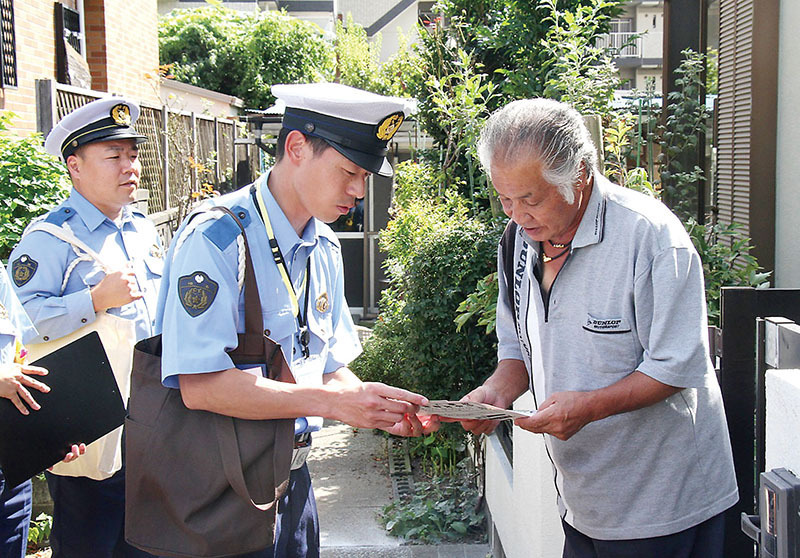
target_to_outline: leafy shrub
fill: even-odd
[[[549,13],[543,20],[551,25],[542,44],[548,57],[544,66],[548,69],[543,96],[567,103],[584,115],[597,114],[609,118],[615,89],[620,85],[617,69],[612,60],[612,50],[593,45],[598,37],[603,33],[609,22],[608,11],[613,3],[602,0],[593,0],[585,5],[576,6],[571,10],[559,10],[556,0],[541,0],[542,6]]]
[[[692,218],[685,225],[702,261],[705,284],[709,325],[719,326],[721,287],[726,286],[746,286],[760,288],[768,287],[768,279],[772,272],[761,272],[756,258],[749,253],[752,248],[749,237],[741,235],[740,230],[742,226],[737,223],[727,224],[701,225]]]
[[[404,497],[390,504],[383,509],[381,519],[387,531],[392,535],[427,543],[468,539],[485,541],[485,514],[481,505],[481,495],[467,472],[467,468],[460,465],[457,475],[434,476],[430,481],[416,483],[414,495]]]
[[[414,163],[405,163],[398,168],[397,207],[387,229],[381,236],[381,246],[388,254],[386,266],[390,282],[381,299],[381,313],[363,355],[352,364],[353,368],[364,379],[382,381],[416,391],[434,399],[458,398],[475,387],[492,371],[495,364],[494,339],[477,326],[469,325],[458,331],[453,321],[458,305],[474,287],[478,280],[492,270],[500,229],[493,224],[468,217],[465,202],[448,190],[438,200],[432,188],[425,181],[432,171]]]
[[[33,134],[24,138],[7,133],[14,114],[4,112],[0,117],[0,258],[7,259],[14,246],[18,243],[27,224],[35,217],[44,213],[67,196],[70,183],[66,168],[59,160],[43,151],[41,134]]]
[[[675,72],[679,77],[674,81],[678,90],[670,92],[665,123],[659,130],[659,141],[661,152],[658,159],[661,182],[662,199],[679,218],[685,222],[697,215],[698,195],[698,184],[705,179],[702,169],[696,165],[687,168],[697,151],[699,139],[707,132],[707,108],[700,100],[705,84],[702,78],[705,67],[705,56],[686,48],[681,54],[685,57]]]
[[[344,84],[381,94],[386,93],[386,87],[383,81],[380,66],[381,37],[379,33],[371,42],[368,38],[366,30],[353,21],[352,15],[348,13],[345,23],[341,21],[336,21],[336,41],[335,48],[337,63],[337,70],[339,81]]]
[[[30,523],[28,535],[28,547],[35,550],[41,547],[49,538],[52,528],[52,524],[53,520],[51,516],[42,512],[34,519]]]
[[[171,72],[178,81],[241,97],[249,108],[266,108],[275,101],[270,92],[270,86],[277,83],[292,83],[321,81],[332,78],[334,65],[333,47],[323,38],[319,27],[276,11],[266,11],[249,14],[222,7],[209,7],[198,9],[176,10],[162,17],[159,22],[159,50],[161,64],[171,64]]]

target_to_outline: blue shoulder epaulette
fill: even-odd
[[[48,214],[46,218],[45,217],[45,222],[54,224],[60,226],[66,221],[75,215],[76,213],[75,209],[71,207],[67,206],[62,206]]]
[[[224,215],[212,223],[203,231],[203,235],[211,241],[219,250],[224,251],[242,231],[229,215]],[[248,210],[238,205],[230,208],[233,213],[237,215],[245,229],[249,224],[251,220]]]

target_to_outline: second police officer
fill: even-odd
[[[287,105],[278,139],[275,165],[252,185],[215,200],[237,214],[245,227],[258,284],[265,330],[282,348],[297,383],[289,384],[253,377],[236,369],[226,351],[237,346],[237,332],[244,332],[244,296],[239,281],[240,254],[236,237],[241,233],[230,218],[208,210],[178,231],[166,259],[165,276],[158,307],[158,323],[163,335],[162,379],[165,386],[179,389],[186,407],[247,419],[297,418],[295,429],[296,447],[309,445],[309,434],[322,426],[322,417],[337,419],[354,426],[383,429],[399,435],[419,435],[437,425],[422,425],[414,412],[425,397],[378,383],[362,383],[347,367],[361,349],[344,294],[341,247],[334,233],[326,224],[348,213],[365,194],[366,182],[371,173],[391,177],[392,169],[386,158],[387,145],[409,110],[404,99],[385,97],[336,84],[274,85],[273,94]],[[279,502],[274,547],[248,557],[319,557],[319,529],[311,480],[303,455],[296,452],[287,492]]]
[[[121,97],[107,97],[87,104],[62,119],[47,136],[44,149],[65,161],[73,187],[68,199],[29,226],[9,259],[9,272],[23,306],[40,334],[37,340],[42,344],[91,329],[99,332],[122,393],[126,397],[134,342],[152,335],[162,267],[160,242],[152,221],[131,206],[139,184],[141,169],[138,145],[147,139],[132,128],[140,113],[139,104]],[[87,455],[73,464],[56,466],[46,477],[54,503],[52,540],[53,558],[98,558],[150,556],[128,545],[124,539],[124,466],[121,461],[121,429],[87,447]]]

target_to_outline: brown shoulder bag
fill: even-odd
[[[160,556],[211,558],[235,555],[261,550],[273,544],[276,506],[288,483],[293,445],[293,419],[267,420],[247,420],[186,408],[179,390],[164,387],[161,382],[161,339],[159,335],[137,342],[134,352],[129,413],[125,423],[126,499],[125,538],[135,547]],[[229,353],[236,365],[266,365],[268,378],[276,380],[293,381],[279,345],[264,335],[260,298],[243,224],[229,209],[218,206],[213,208],[226,213],[235,220],[244,239],[246,256],[245,281],[245,334],[238,334],[238,347]]]

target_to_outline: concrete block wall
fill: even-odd
[[[552,465],[546,453],[542,436],[514,427],[513,437],[514,443],[514,466],[511,467],[496,436],[488,437],[486,452],[486,497],[493,524],[492,528],[496,530],[506,558],[561,558],[564,538],[557,507]],[[529,410],[535,408],[532,396],[528,391],[516,401],[514,408]]]
[[[765,470],[769,471],[775,468],[786,468],[793,472],[796,476],[800,476],[800,410],[800,370],[768,370],[766,374],[766,453]]]

